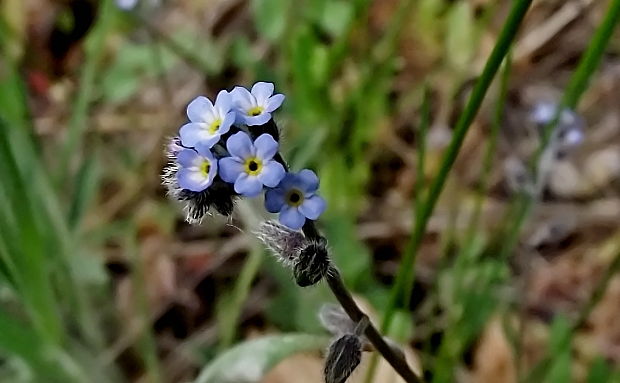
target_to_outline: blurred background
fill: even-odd
[[[378,324],[388,302],[389,292],[412,231],[416,199],[435,176],[455,122],[495,42],[512,2],[485,0],[100,0],[0,0],[0,382],[187,382],[195,380],[209,382],[322,382],[323,354],[330,338],[316,317],[322,304],[335,301],[324,284],[302,290],[251,233],[267,218],[260,199],[240,202],[231,219],[215,215],[194,226],[185,223],[181,205],[168,199],[159,179],[166,160],[164,146],[186,120],[185,107],[197,95],[215,96],[219,90],[270,80],[287,98],[275,117],[283,133],[282,150],[293,169],[311,168],[317,172],[328,208],[318,224],[329,240],[334,260],[358,301]],[[431,219],[419,250],[410,302],[399,307],[389,336],[404,346],[410,360],[431,382],[620,382],[620,277],[614,276],[620,244],[620,38],[615,34],[578,110],[563,112],[560,124],[565,130],[545,163],[545,179],[524,224],[508,230],[515,219],[510,210],[516,194],[529,186],[526,164],[539,143],[542,130],[610,2],[601,0],[535,0],[514,46],[504,94],[497,80],[472,126]],[[350,382],[400,382],[394,373],[382,363],[373,378],[366,377],[366,360]],[[428,103],[428,133],[420,132],[424,94]]]

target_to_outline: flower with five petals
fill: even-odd
[[[262,125],[268,122],[271,118],[271,113],[280,107],[285,97],[283,94],[273,94],[274,90],[274,83],[258,82],[252,86],[251,91],[243,87],[237,86],[231,92],[233,102],[236,113],[236,121],[249,126],[258,125]]]
[[[262,191],[263,185],[269,187],[275,187],[285,175],[285,170],[283,165],[272,159],[278,151],[279,144],[268,134],[262,134],[253,143],[249,135],[244,132],[238,132],[230,137],[227,141],[226,145],[227,149],[231,156],[219,159],[220,176],[223,180],[230,183],[234,183],[234,190],[238,193],[247,197],[252,197],[257,196]]]
[[[209,148],[213,147],[220,139],[221,135],[227,133],[235,120],[235,113],[232,109],[233,105],[231,94],[225,90],[221,90],[218,94],[214,105],[209,99],[203,96],[198,97],[191,102],[187,108],[187,115],[190,122],[184,125],[180,129],[180,135],[182,144],[187,147],[194,147],[199,143],[205,145]]]
[[[272,213],[279,213],[279,219],[282,224],[292,229],[297,230],[301,228],[307,219],[315,220],[322,214],[326,207],[326,203],[324,199],[316,194],[319,186],[319,179],[313,171],[308,169],[304,169],[297,173],[287,173],[276,188],[267,190],[265,197],[265,206],[266,210]]]

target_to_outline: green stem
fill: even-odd
[[[538,179],[539,162],[548,148],[554,129],[558,122],[562,110],[567,107],[572,109],[576,108],[601,60],[616,25],[620,19],[620,0],[613,0],[610,4],[604,19],[596,31],[581,59],[576,70],[572,76],[559,106],[552,121],[545,127],[541,143],[531,162],[533,178]],[[505,237],[501,253],[504,258],[516,246],[521,229],[534,205],[535,196],[522,192],[512,205],[510,210],[514,216],[509,219],[508,229],[504,231]],[[538,190],[540,185],[536,185]]]
[[[100,62],[105,51],[104,46],[111,19],[111,15],[113,11],[113,5],[111,0],[103,0],[99,7],[99,18],[94,28],[90,33],[85,45],[86,56],[80,77],[78,93],[75,97],[75,101],[69,123],[66,140],[60,158],[60,162],[57,174],[56,185],[60,187],[66,182],[66,178],[71,172],[71,162],[79,151],[81,139],[88,126],[87,119],[89,106],[92,100],[95,87],[95,81]]]
[[[613,0],[610,4],[604,19],[596,31],[590,42],[568,84],[560,104],[556,111],[554,118],[545,128],[542,142],[537,152],[534,164],[538,161],[551,139],[553,131],[559,120],[561,113],[564,108],[576,109],[577,106],[582,96],[587,89],[592,76],[598,67],[618,21],[620,20],[620,0]]]
[[[505,60],[503,69],[497,103],[496,102],[490,135],[486,144],[480,178],[480,182],[471,218],[467,235],[464,243],[469,244],[477,231],[483,206],[489,185],[488,186],[491,170],[494,162],[501,124],[503,119],[504,111],[508,93],[510,73],[511,75],[512,57],[510,50]]]
[[[592,292],[591,296],[585,304],[580,310],[577,317],[571,326],[571,330],[561,340],[562,348],[569,347],[572,340],[572,335],[585,324],[593,310],[602,299],[613,277],[620,272],[620,250],[615,255],[610,265],[605,270],[604,274],[599,281]],[[543,359],[532,369],[525,379],[519,380],[519,382],[544,382],[551,366],[553,361],[554,355],[545,355]]]
[[[221,338],[220,337],[219,350],[225,350],[233,344],[236,335],[237,323],[241,315],[243,305],[247,299],[252,283],[256,276],[263,261],[264,255],[263,251],[258,247],[254,247],[245,262],[233,291],[231,300],[223,309],[225,314],[223,319],[219,321]]]
[[[417,150],[416,179],[414,191],[414,212],[415,216],[419,216],[423,206],[423,195],[425,183],[425,172],[426,142],[427,134],[430,123],[430,90],[426,84],[423,88],[423,97],[421,111],[421,117],[419,131],[416,137]],[[372,354],[365,377],[365,383],[372,383],[378,366],[378,354]]]
[[[134,301],[140,321],[140,334],[138,342],[138,346],[146,369],[147,380],[154,383],[161,382],[162,378],[158,355],[156,341],[152,329],[152,325],[151,312],[148,299],[144,265],[145,260],[141,256],[136,239],[137,233],[136,227],[131,226],[129,232],[127,239],[127,250],[130,255],[134,272],[132,274],[132,281],[134,289]]]
[[[450,145],[447,149],[437,177],[430,186],[428,197],[419,215],[416,219],[414,231],[410,242],[408,246],[391,293],[390,300],[383,319],[382,330],[386,333],[393,320],[397,305],[402,302],[403,292],[411,289],[414,279],[414,270],[417,251],[421,243],[428,222],[464,140],[466,134],[477,113],[497,71],[515,38],[518,30],[533,0],[519,0],[514,2],[513,6],[483,71],[474,88],[467,104],[456,125]]]

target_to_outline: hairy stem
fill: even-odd
[[[340,273],[336,267],[331,264],[325,276],[327,282],[330,289],[351,320],[356,323],[365,322],[364,334],[374,347],[407,383],[419,383],[423,380],[415,374],[411,369],[404,358],[388,345],[378,330],[369,320],[367,316],[358,306],[343,281]],[[303,231],[306,237],[312,239],[316,239],[323,238],[316,228],[313,221],[308,220],[304,226]]]
[[[372,343],[375,348],[404,380],[409,383],[423,382],[411,369],[404,358],[386,343],[384,339],[377,329],[372,323],[368,322],[364,332],[368,340]],[[325,278],[332,292],[350,318],[357,323],[368,318],[357,305],[343,282],[339,272],[335,267],[331,266]]]

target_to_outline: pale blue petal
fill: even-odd
[[[265,111],[270,113],[274,111],[280,107],[286,97],[282,94],[276,94],[268,99],[267,104],[265,107]]]
[[[305,222],[305,218],[303,214],[300,213],[296,207],[285,206],[281,211],[279,217],[280,222],[284,225],[294,230],[297,230],[301,228]]]
[[[234,184],[234,188],[236,192],[244,196],[249,197],[254,197],[259,195],[262,190],[263,185],[259,179],[255,176],[250,176],[246,173],[242,173],[237,179]]]
[[[305,199],[301,205],[298,208],[301,213],[308,218],[312,220],[316,220],[324,211],[326,207],[326,203],[324,199],[319,196],[315,195]]]
[[[201,171],[197,171],[184,168],[181,168],[177,173],[177,177],[178,183],[181,188],[196,192],[199,192],[204,190],[210,186],[212,182],[212,177],[205,176]]]
[[[262,125],[268,122],[271,118],[271,114],[269,113],[264,112],[256,116],[251,116],[243,115],[241,116],[242,120],[246,125],[251,126]]]
[[[220,117],[225,116],[229,112],[230,112],[233,106],[232,97],[228,91],[223,90],[218,93],[215,103],[215,107],[217,110]]]
[[[245,159],[255,154],[255,149],[251,140],[249,136],[244,132],[238,132],[231,136],[227,141],[226,146],[229,153],[233,156],[238,158]]]
[[[177,155],[177,161],[182,167],[187,168],[197,166],[199,166],[201,161],[201,156],[195,151],[191,149],[184,149],[179,151]]]
[[[263,167],[261,173],[257,177],[264,185],[269,187],[273,187],[277,186],[286,173],[284,167],[279,163],[275,161],[271,160],[263,163]]]
[[[223,134],[227,133],[230,129],[230,128],[235,121],[236,117],[236,112],[232,111],[226,114],[218,130],[219,134]]]
[[[278,188],[282,188],[283,190],[288,191],[288,190],[296,185],[296,175],[293,173],[286,173],[282,180],[280,182],[278,186]]]
[[[191,122],[207,122],[213,119],[214,108],[212,102],[207,98],[203,96],[199,96],[190,102],[187,108],[187,115]]]
[[[226,157],[219,160],[219,174],[222,179],[226,182],[230,183],[234,183],[243,171],[243,164],[235,158],[231,157]]]
[[[314,193],[318,189],[319,185],[319,180],[317,176],[314,171],[308,169],[304,169],[295,175],[296,181],[296,185],[305,193]]]
[[[210,149],[214,145],[210,145],[208,144],[210,143],[203,141],[196,143],[195,149],[200,155],[206,158],[212,163],[216,162],[212,153]]]
[[[263,160],[268,160],[272,159],[277,152],[279,148],[279,144],[275,140],[270,134],[262,134],[254,141],[254,145],[256,149],[256,153],[257,157]]]
[[[208,129],[205,128],[205,124],[201,123],[190,123],[183,125],[180,129],[179,133],[181,140],[182,144],[187,147],[195,147],[199,142],[211,148],[219,141],[221,133],[219,131],[214,134],[209,133]]]
[[[274,189],[268,189],[265,195],[265,207],[267,211],[271,213],[275,213],[279,212],[283,208],[285,204],[284,197],[284,191],[279,188]]]
[[[269,97],[273,94],[274,90],[274,84],[266,82],[258,82],[253,85],[251,91],[251,95],[255,96],[256,100],[259,105],[265,105]]]
[[[253,95],[245,88],[237,86],[230,92],[234,106],[237,109],[241,112],[245,114],[245,112],[255,106],[256,106],[256,101]]]

